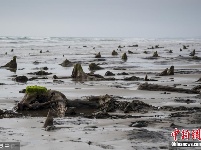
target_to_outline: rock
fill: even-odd
[[[106,59],[101,58],[103,59],[101,59],[99,58],[95,60],[98,61],[106,61]]]
[[[116,74],[118,75],[130,75],[128,73],[124,72],[120,73]]]
[[[53,79],[57,79],[59,78],[55,75],[53,75]]]
[[[87,75],[83,70],[81,64],[75,64],[73,69],[71,77],[77,79],[87,79]]]
[[[99,53],[95,55],[95,58],[101,58],[101,56],[100,51]]]
[[[158,75],[160,76],[165,76],[170,75],[174,75],[174,66],[171,66],[170,69],[167,68]]]
[[[181,51],[182,51],[181,47],[180,50]]]
[[[123,46],[119,45],[118,48],[124,48],[126,46]]]
[[[39,79],[49,79],[46,77],[33,77],[28,79],[30,80],[28,81],[31,81]]]
[[[77,114],[76,111],[75,107],[68,107],[68,108],[65,114],[68,115],[76,115]]]
[[[189,56],[195,56],[195,48],[190,54]]]
[[[147,54],[149,52],[145,51],[143,53]]]
[[[148,76],[146,74],[144,81],[157,81],[159,80],[152,79],[148,79]]]
[[[89,65],[89,69],[92,70],[98,70],[103,69],[103,68],[94,63],[92,63]]]
[[[134,52],[133,52],[129,50],[128,49],[128,54],[134,54]]]
[[[86,47],[88,46],[84,46],[82,47]]]
[[[130,45],[127,47],[138,47],[138,44],[134,45]]]
[[[199,93],[201,89],[201,85],[198,85],[192,88],[193,91],[198,91]]]
[[[109,71],[108,70],[105,74],[105,76],[114,76],[115,74]]]
[[[103,112],[102,111],[98,112],[94,114],[95,118],[100,119],[106,119],[110,117],[110,116],[107,112]]]
[[[56,127],[52,125],[53,126],[47,126],[45,129],[45,131],[51,131],[56,129]]]
[[[26,89],[22,89],[22,90],[18,92],[20,93],[25,93],[26,91]]]
[[[167,73],[169,75],[174,75],[174,66],[171,66]]]
[[[5,65],[0,67],[8,67],[12,69],[17,69],[17,65],[16,58],[18,57],[14,56],[12,60]]]
[[[160,76],[167,76],[168,74],[168,68],[167,68],[158,75]]]
[[[4,111],[0,109],[0,114],[1,116],[4,112]]]
[[[48,70],[48,67],[43,67],[40,69],[44,70]]]
[[[15,79],[16,82],[20,82],[24,83],[28,81],[28,78],[25,76],[17,76]]]
[[[144,80],[147,81],[149,81],[148,76],[146,75]]]
[[[200,78],[195,82],[201,82],[201,78]]]
[[[126,81],[143,81],[144,79],[139,77],[133,76],[131,77],[127,77],[123,79]]]
[[[46,120],[43,126],[45,128],[48,126],[53,126],[53,110],[49,110],[48,113]]]
[[[114,49],[112,52],[113,57],[115,55],[119,55],[118,54]]]
[[[169,53],[173,53],[173,51],[171,50],[169,50]]]
[[[172,87],[168,86],[158,85],[159,84],[154,84],[142,83],[144,84],[140,84],[138,87],[138,90],[142,90],[155,91],[163,91],[176,92],[181,93],[194,94],[198,94],[199,92],[194,90],[179,88]]]
[[[127,60],[127,54],[125,52],[122,56],[123,61],[124,60]]]
[[[42,50],[40,50],[40,53],[42,53]]]
[[[87,73],[87,74],[89,77],[89,78],[93,77],[101,79],[104,79],[104,77],[98,74],[91,73]]]
[[[137,128],[146,127],[148,126],[148,122],[146,121],[135,121],[137,122],[132,122],[131,125],[128,126],[133,127],[139,127]]]
[[[187,46],[183,45],[183,49],[187,49]]]
[[[65,60],[60,64],[58,64],[64,67],[67,67],[72,66],[72,62],[70,62],[70,61],[66,59],[67,60]]]
[[[155,51],[152,57],[159,57],[159,56],[157,52],[158,51]]]
[[[42,70],[39,71],[31,73],[27,73],[29,74],[38,75],[51,75],[53,73],[49,73]]]
[[[11,53],[12,52],[15,50],[11,49]]]

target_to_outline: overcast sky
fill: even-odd
[[[161,38],[168,37],[201,37],[201,0],[0,0],[0,36],[52,36],[75,37],[137,37],[153,38],[157,37]]]

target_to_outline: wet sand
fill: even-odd
[[[159,81],[149,81],[147,82],[162,85],[175,86],[179,88],[191,89],[197,85],[200,85],[201,82],[196,82],[200,77],[200,60],[193,59],[188,55],[194,48],[196,51],[196,56],[200,57],[201,41],[195,40],[134,40],[134,39],[107,41],[98,41],[94,40],[88,41],[61,41],[53,39],[49,41],[45,40],[45,42],[40,40],[26,41],[23,43],[13,44],[8,40],[0,41],[0,64],[4,64],[11,60],[13,56],[17,55],[18,68],[16,72],[12,72],[4,68],[0,68],[0,82],[6,85],[0,85],[0,109],[5,110],[10,110],[15,106],[16,102],[21,100],[25,94],[18,92],[30,85],[38,85],[47,87],[49,89],[57,90],[65,94],[68,99],[81,99],[86,96],[98,96],[107,94],[115,96],[121,96],[118,101],[126,101],[139,100],[150,105],[160,108],[165,106],[176,107],[183,106],[187,108],[201,107],[200,94],[190,94],[174,92],[158,91],[146,91],[137,89],[139,85],[146,81],[123,81],[125,77],[137,76],[143,78],[147,74],[149,79],[155,79]],[[36,146],[42,149],[52,150],[55,149],[71,149],[75,150],[88,149],[98,150],[103,149],[131,150],[136,149],[169,149],[169,142],[173,141],[171,134],[175,127],[170,124],[177,125],[179,129],[187,129],[191,130],[200,127],[200,117],[197,117],[201,110],[184,110],[174,109],[170,110],[160,109],[152,109],[145,112],[133,112],[125,113],[120,111],[109,113],[113,118],[104,119],[88,118],[81,116],[67,116],[63,118],[54,118],[54,124],[57,128],[52,131],[45,131],[42,127],[45,120],[45,113],[37,114],[27,112],[27,114],[17,118],[2,118],[0,121],[0,141],[19,141],[21,144],[21,149],[35,149]],[[109,81],[86,81],[80,82],[74,81],[70,78],[66,79],[58,79],[64,82],[53,82],[53,74],[61,77],[70,77],[74,67],[63,67],[59,65],[66,59],[75,62],[80,62],[85,72],[89,73],[88,65],[92,62],[98,63],[105,69],[94,72],[103,76],[107,70],[115,74],[114,78],[119,80]],[[37,76],[28,74],[28,73],[38,71],[44,66],[48,67],[47,73],[51,71],[52,75],[44,76],[49,79],[42,79],[30,81],[26,83],[21,83],[13,81],[14,76],[26,75],[29,78]],[[174,65],[175,70],[175,74],[170,76],[158,76],[156,75],[172,65]],[[121,61],[121,55],[129,50],[136,54],[128,54],[128,61]],[[133,124],[139,121],[147,121],[147,127],[134,127]],[[93,57],[99,52],[106,61],[99,61]],[[154,51],[158,51],[159,57],[155,59],[146,59],[152,56]],[[114,116],[117,115],[130,115],[133,117],[123,119]],[[146,49],[157,44],[165,48],[150,49]],[[110,55],[114,48],[120,55],[114,56]],[[184,45],[189,45],[188,49],[179,50]],[[177,100],[193,100],[192,104],[184,101]],[[130,74],[128,75],[116,75],[123,72]],[[138,44],[138,47],[127,47],[134,44]],[[124,48],[118,49],[118,45],[126,46]],[[178,113],[179,115],[172,117],[173,113]],[[174,53],[167,53],[171,49]],[[35,60],[40,63],[34,65]],[[15,52],[9,52],[13,48]],[[44,53],[39,53],[41,49]],[[148,54],[143,53],[146,50]],[[4,54],[8,51],[8,55]]]

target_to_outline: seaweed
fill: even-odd
[[[34,85],[36,86],[27,86],[26,89],[26,93],[28,94],[35,93],[39,94],[46,93],[47,92],[47,88],[45,87]]]

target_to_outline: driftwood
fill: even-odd
[[[160,85],[156,84],[152,84],[144,83],[140,85],[139,84],[138,90],[142,90],[157,91],[163,91],[176,92],[183,93],[194,94],[198,94],[199,92],[199,91],[188,89],[178,88],[167,86]]]

